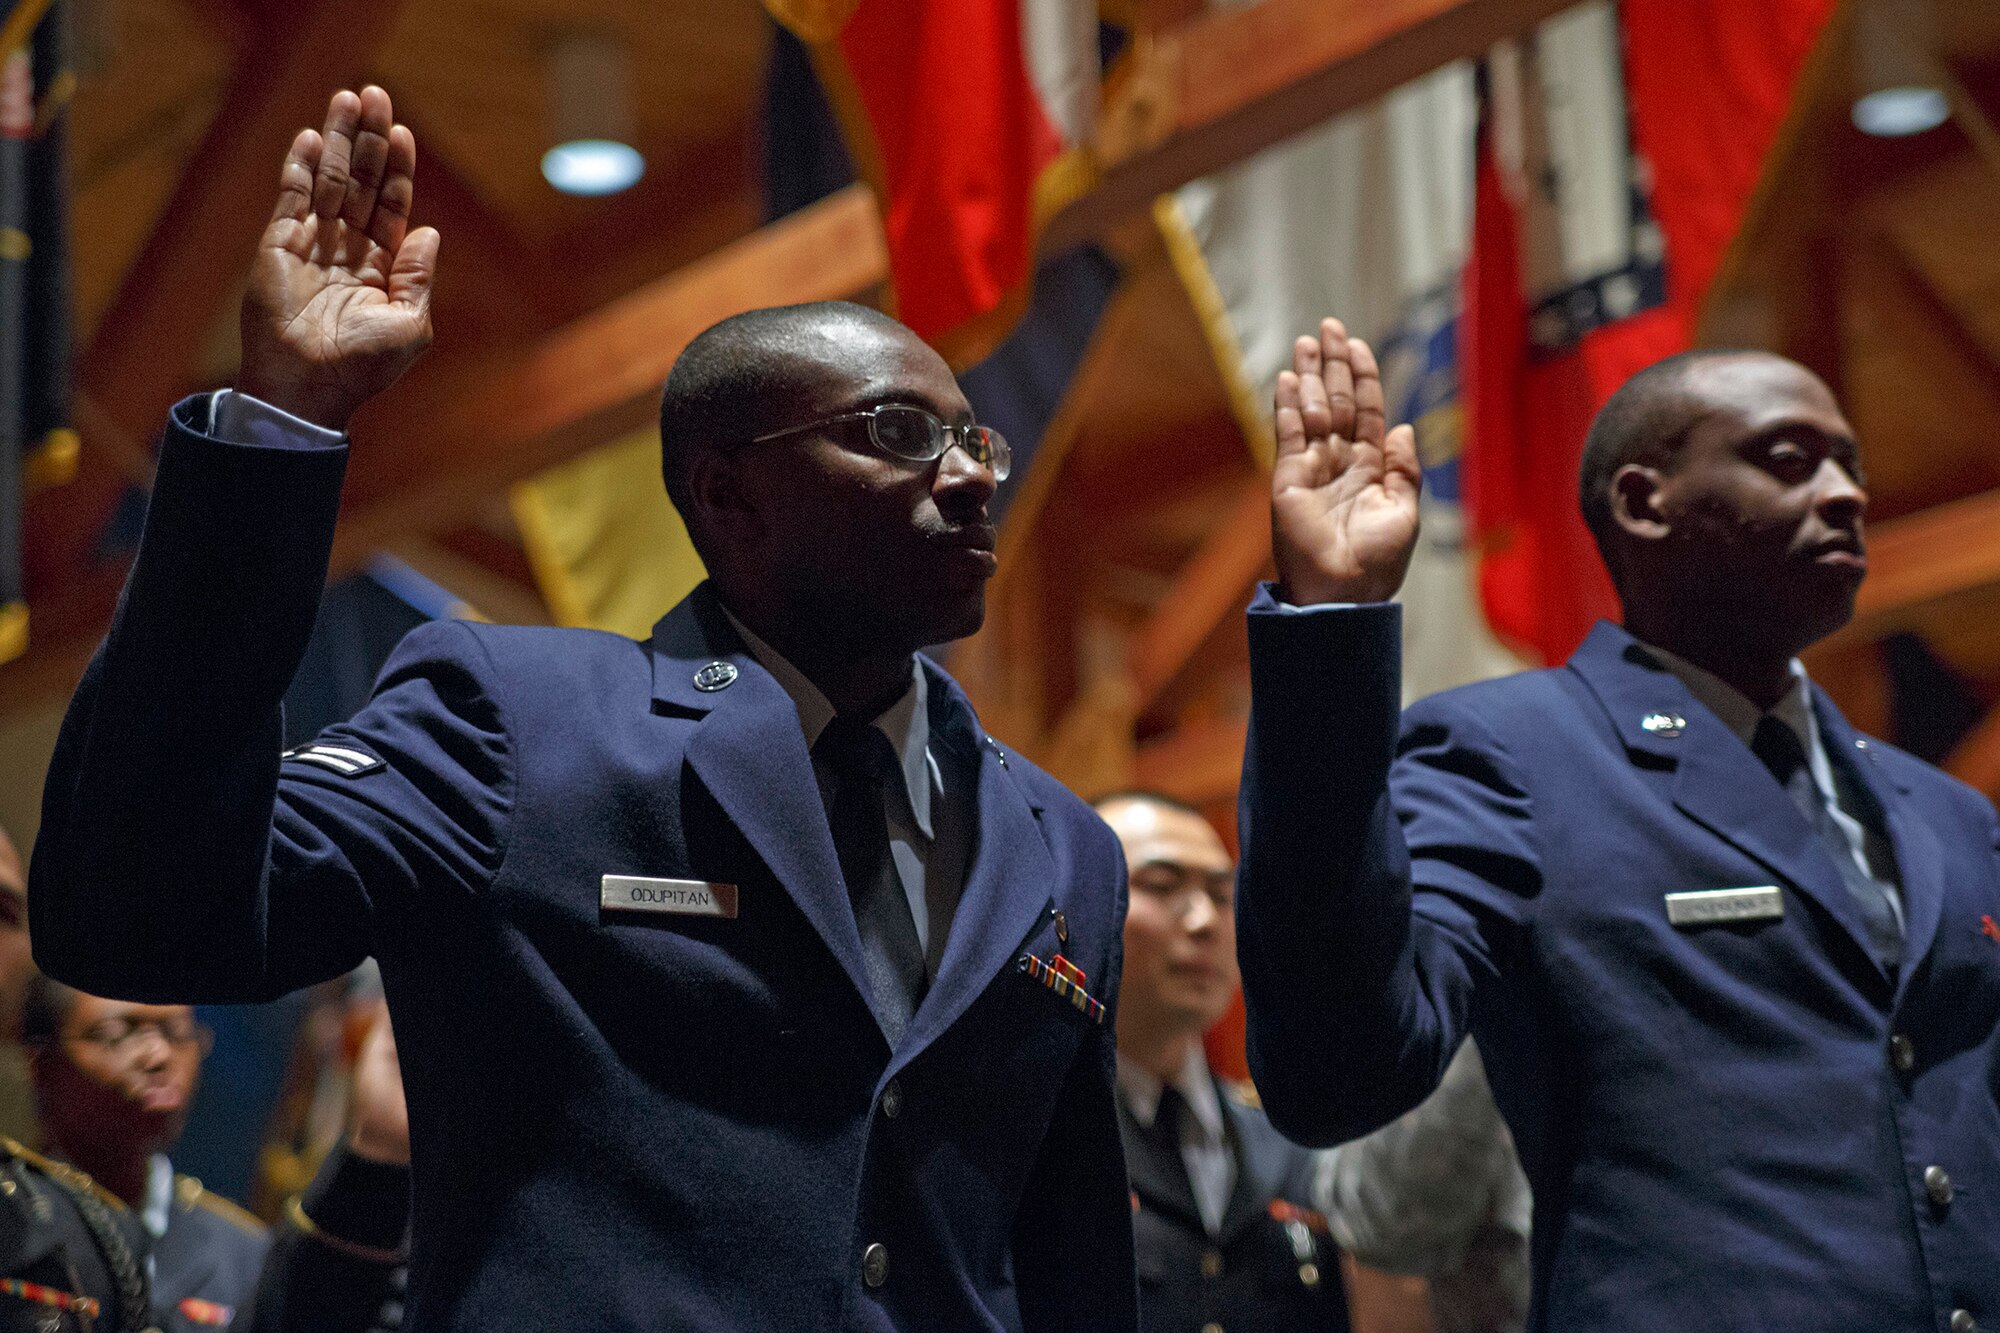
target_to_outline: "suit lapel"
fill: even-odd
[[[1282,1146],[1274,1136],[1256,1134],[1243,1109],[1218,1087],[1229,1143],[1236,1165],[1234,1184],[1218,1237],[1220,1245],[1228,1248],[1266,1209],[1266,1201],[1278,1196],[1283,1177]]]
[[[706,582],[657,625],[653,641],[654,708],[698,718],[684,753],[688,764],[834,954],[872,1013],[875,1003],[862,960],[861,944],[796,709],[789,695],[740,642]],[[734,669],[735,677],[723,688],[703,692],[693,682],[704,666],[719,661]]]
[[[964,884],[952,919],[936,978],[920,1006],[890,1073],[944,1033],[1007,967],[1048,906],[1057,875],[1035,812],[996,749],[986,741],[970,706],[949,678],[925,661],[929,678],[931,741],[949,784],[971,782],[975,804]],[[961,793],[946,792],[946,800],[964,799]]]
[[[1905,978],[1930,950],[1941,915],[1943,892],[1943,851],[1931,826],[1911,809],[1907,788],[1890,778],[1880,758],[1880,748],[1855,731],[1823,691],[1813,687],[1815,713],[1824,746],[1847,757],[1847,767],[1866,787],[1883,813],[1897,868],[1905,929],[1902,974]]]
[[[1801,811],[1744,742],[1692,695],[1678,677],[1658,664],[1621,628],[1600,622],[1569,663],[1598,696],[1628,750],[1675,768],[1671,799],[1685,815],[1755,860],[1821,907],[1853,942],[1860,960],[1877,976],[1889,981],[1876,962],[1860,912],[1838,868]],[[1693,888],[1738,887],[1733,885],[1689,885]]]

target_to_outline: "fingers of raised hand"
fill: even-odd
[[[368,226],[368,234],[375,243],[392,254],[396,253],[403,242],[413,201],[416,152],[413,133],[404,125],[395,125],[390,129],[386,144],[385,173]]]
[[[360,113],[348,163],[348,185],[340,211],[341,218],[352,228],[365,233],[372,231],[370,223],[388,167],[394,107],[384,89],[370,85],[360,93]]]
[[[388,276],[388,294],[391,301],[412,306],[422,318],[427,319],[439,247],[440,237],[436,228],[424,227],[411,232],[396,251]]]
[[[318,132],[308,129],[299,132],[289,149],[281,171],[278,195],[272,217],[273,221],[303,222],[311,216],[315,174],[322,152],[322,139]]]
[[[1420,491],[1422,483],[1422,468],[1413,426],[1404,423],[1389,431],[1383,445],[1385,478],[1399,478],[1410,486],[1412,491]]]
[[[1387,429],[1384,392],[1378,363],[1369,345],[1363,339],[1348,339],[1348,350],[1353,379],[1353,439],[1379,448],[1383,446],[1384,436]]]
[[[360,96],[344,89],[335,93],[330,100],[322,133],[323,147],[316,170],[313,192],[313,211],[320,217],[323,227],[337,220],[341,214],[350,183],[350,164],[355,138],[359,131],[362,108]]]
[[[1354,439],[1354,376],[1350,361],[1351,352],[1345,328],[1339,320],[1330,317],[1322,320],[1320,328],[1319,348],[1325,394],[1331,418],[1331,432],[1344,439]]]
[[[1302,336],[1295,341],[1293,363],[1298,386],[1299,407],[1304,438],[1308,442],[1327,438],[1334,431],[1334,417],[1328,402],[1320,343],[1312,337]]]
[[[1276,439],[1276,457],[1281,458],[1302,452],[1307,444],[1300,403],[1301,379],[1295,371],[1280,371],[1274,394],[1274,420]]]

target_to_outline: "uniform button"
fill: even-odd
[[[880,1107],[885,1118],[894,1119],[899,1115],[903,1105],[903,1095],[898,1080],[892,1079],[883,1090],[880,1100]]]
[[[1201,1333],[1224,1333],[1223,1327],[1218,1322],[1210,1321],[1202,1326]]]
[[[862,1258],[862,1271],[865,1284],[871,1288],[879,1288],[883,1286],[888,1275],[889,1258],[886,1246],[880,1243],[871,1243],[864,1251]]]
[[[1899,1033],[1892,1036],[1890,1042],[1890,1051],[1893,1065],[1898,1072],[1908,1073],[1913,1069],[1916,1062],[1916,1054],[1913,1042],[1905,1035]]]
[[[1978,1333],[1978,1326],[1976,1321],[1968,1310],[1960,1308],[1952,1312],[1949,1323],[1950,1333]]]
[[[1926,1192],[1931,1202],[1941,1208],[1950,1204],[1953,1197],[1953,1186],[1948,1174],[1941,1166],[1931,1165],[1924,1170],[1923,1179]]]
[[[1211,1278],[1219,1277],[1223,1270],[1224,1263],[1222,1254],[1213,1248],[1204,1251],[1201,1258],[1201,1271],[1204,1277]]]

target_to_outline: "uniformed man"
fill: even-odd
[[[1666,1333],[2000,1329],[2000,822],[1986,797],[1853,728],[1806,676],[1796,654],[1848,622],[1864,571],[1864,492],[1855,434],[1826,386],[1801,366],[1764,352],[1696,351],[1639,372],[1608,400],[1584,444],[1579,500],[1624,604],[1624,625],[1599,624],[1565,666],[1434,695],[1398,718],[1398,587],[1415,539],[1420,470],[1410,429],[1387,430],[1374,356],[1329,320],[1279,382],[1273,500],[1278,583],[1250,612],[1253,708],[1245,770],[1239,920],[1252,1067],[1275,1123],[1311,1143],[1347,1140],[1391,1119],[1428,1093],[1471,1030],[1534,1191],[1532,1329]]]
[[[679,356],[662,395],[663,478],[711,577],[640,642],[587,631],[433,622],[401,644],[361,714],[285,755],[279,704],[310,635],[338,514],[349,417],[423,350],[439,236],[409,225],[416,143],[379,87],[334,97],[324,129],[295,139],[246,296],[237,388],[185,400],[169,421],[140,548],[117,618],[70,707],[47,785],[29,898],[37,960],[88,989],[175,1000],[260,999],[379,959],[408,1093],[413,1168],[409,1322],[422,1329],[1129,1329],[1136,1319],[1130,1216],[1115,1110],[1112,1029],[1125,885],[1116,839],[1079,799],[987,735],[957,685],[918,651],[976,631],[996,562],[989,502],[1010,461],[1004,438],[978,424],[943,359],[895,320],[846,302],[744,312],[698,335]]]
[[[117,1198],[73,1166],[46,1157],[9,1138],[0,1138],[0,1333],[132,1333],[152,1327],[146,1260],[150,1243],[136,1216]]]
[[[168,1333],[229,1327],[253,1297],[267,1242],[263,1225],[243,1209],[205,1189],[197,1180],[174,1172],[166,1152],[180,1135],[197,1081],[208,1035],[186,1006],[138,1005],[84,994],[38,975],[29,984],[22,1025],[49,1155],[77,1168],[131,1210],[149,1237],[149,1268],[155,1317]]]
[[[1200,812],[1160,794],[1132,793],[1107,797],[1094,805],[1122,843],[1128,866],[1129,900],[1117,1035],[1120,1120],[1134,1200],[1142,1327],[1152,1333],[1216,1333],[1220,1330],[1347,1330],[1349,1321],[1337,1250],[1329,1242],[1325,1219],[1310,1206],[1313,1155],[1279,1136],[1257,1106],[1252,1090],[1217,1077],[1208,1064],[1201,1038],[1232,1004],[1238,982],[1233,914],[1234,866],[1221,840]]]

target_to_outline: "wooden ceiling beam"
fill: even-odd
[[[656,416],[659,388],[676,357],[696,333],[722,318],[757,306],[862,295],[880,284],[888,274],[886,246],[873,193],[856,185],[593,312],[521,350],[471,364],[439,361],[428,375],[412,377],[366,409],[354,430],[366,443],[350,464],[346,512],[336,544],[335,573],[346,571],[383,544],[413,532],[434,531],[461,518],[480,497],[645,424]]]
[[[1133,636],[1128,660],[1134,716],[1142,716],[1229,614],[1242,608],[1250,590],[1270,560],[1270,478],[1259,470],[1243,480],[1227,510],[1219,516],[1207,540],[1184,565],[1149,621]]]
[[[276,175],[273,144],[287,144],[301,126],[320,124],[329,88],[351,85],[365,74],[374,47],[388,32],[402,0],[288,0],[280,16],[273,6],[238,56],[230,86],[124,282],[78,361],[78,381],[117,432],[136,441],[153,439],[168,408],[189,387],[213,329],[234,300],[274,197]],[[143,479],[144,461],[129,458],[101,432],[86,436],[77,478],[36,498],[23,516],[32,595],[77,577],[87,567],[101,527],[128,483]]]
[[[1247,720],[1214,719],[1188,724],[1139,747],[1134,763],[1134,785],[1140,789],[1157,791],[1196,806],[1234,799],[1238,788],[1247,738]]]
[[[2000,799],[2000,707],[1995,707],[1959,743],[1945,759],[1943,766],[1949,773],[1995,799]]]
[[[1993,490],[1869,527],[1868,538],[1869,573],[1860,590],[1853,621],[1828,643],[1836,646],[1877,638],[1913,626],[1918,610],[1939,599],[2000,584],[2000,490]]]
[[[1043,253],[1054,253],[1099,236],[1127,217],[1150,208],[1157,196],[1231,164],[1458,58],[1481,54],[1495,42],[1521,33],[1577,0],[1264,0],[1212,11],[1157,32],[1134,53],[1108,97],[1098,132],[1103,168],[1097,188],[1053,217],[1041,240]]]

